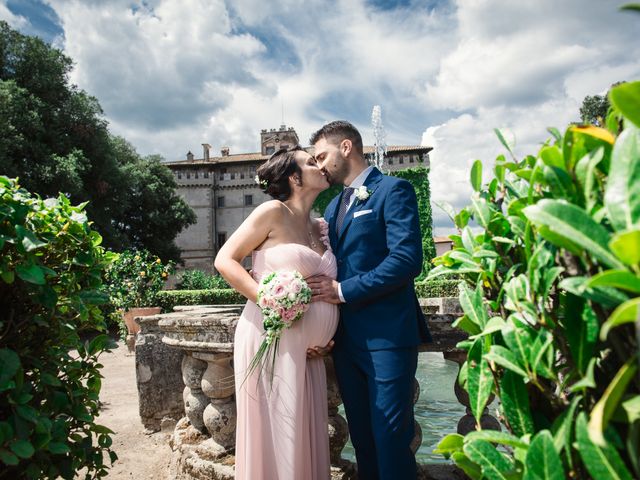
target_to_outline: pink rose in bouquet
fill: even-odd
[[[258,368],[261,374],[266,364],[274,365],[277,354],[279,340],[283,330],[292,326],[294,322],[300,319],[309,306],[312,293],[302,275],[296,271],[282,271],[269,273],[262,278],[259,285],[257,303],[263,313],[263,325],[265,332],[265,337],[249,366],[247,377]],[[273,375],[273,368],[270,374]]]

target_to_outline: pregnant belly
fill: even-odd
[[[324,346],[332,339],[337,327],[339,315],[338,306],[323,302],[315,302],[310,305],[309,309],[305,314],[286,334],[291,333],[291,337],[297,341],[305,347]]]

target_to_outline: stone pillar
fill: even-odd
[[[204,373],[207,367],[207,362],[193,357],[193,352],[187,352],[183,358],[182,365],[182,377],[185,385],[183,393],[184,405],[184,413],[193,427],[204,433],[205,427],[203,416],[204,412],[209,400],[201,388],[201,381]]]
[[[470,400],[467,391],[462,388],[459,383],[460,370],[467,357],[466,352],[458,350],[443,353],[445,359],[453,361],[457,363],[459,367],[458,374],[454,383],[454,392],[459,402],[465,407],[466,411],[465,415],[459,420],[457,427],[457,433],[464,435],[476,430],[476,421],[470,406]],[[480,420],[480,423],[483,429],[502,430],[497,419],[488,413],[488,409],[486,408]],[[489,405],[495,397],[492,394],[488,402]]]
[[[163,335],[157,324],[162,315],[135,317],[140,329],[135,338],[135,359],[140,418],[148,433],[159,431],[165,425],[172,425],[182,417],[184,409],[182,392],[183,386],[180,370],[183,354],[181,350],[170,348],[162,342]]]
[[[236,409],[234,394],[235,390],[234,371],[231,363],[233,358],[231,353],[212,353],[194,352],[193,357],[206,362],[206,367],[201,382],[201,390],[209,400],[203,412],[203,419],[204,425],[220,452],[231,450],[235,447]]]

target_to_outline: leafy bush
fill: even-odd
[[[43,200],[20,188],[15,180],[0,175],[0,366],[0,475],[4,478],[59,478],[72,479],[78,470],[85,467],[88,477],[104,477],[108,472],[102,456],[106,453],[112,462],[117,458],[111,448],[110,430],[95,423],[99,408],[98,397],[101,385],[99,354],[108,349],[110,338],[102,333],[91,341],[83,343],[78,335],[81,330],[104,330],[105,325],[98,306],[108,299],[100,293],[102,272],[111,259],[101,246],[101,236],[91,229],[82,205],[73,207],[65,196]]]
[[[116,255],[114,260],[105,271],[105,280],[108,292],[112,305],[119,310],[124,311],[137,307],[155,306],[156,295],[163,287],[168,277],[173,271],[174,266],[173,261],[163,265],[161,259],[145,250],[128,250]]]
[[[459,280],[444,280],[438,279],[436,280],[429,280],[420,282],[416,282],[415,287],[416,293],[419,298],[429,298],[452,297],[458,297],[458,288]]]
[[[156,299],[156,304],[161,307],[163,312],[171,312],[175,306],[186,305],[213,305],[236,304],[243,304],[247,299],[233,289],[214,289],[212,290],[166,290],[158,292]]]
[[[464,276],[459,297],[465,314],[455,324],[471,336],[460,345],[469,352],[461,376],[480,430],[480,418],[492,392],[500,399],[502,417],[510,432],[481,430],[465,435],[448,435],[437,449],[454,460],[473,479],[567,478],[622,479],[640,478],[640,381],[638,377],[638,332],[634,324],[640,316],[640,107],[640,81],[614,87],[609,95],[614,110],[607,116],[606,129],[593,126],[570,126],[563,135],[551,128],[554,140],[543,145],[537,155],[517,160],[498,131],[498,135],[513,159],[498,156],[489,185],[482,185],[482,165],[478,160],[471,169],[472,204],[454,217],[461,234],[451,236],[455,248],[436,259],[430,278],[453,273]],[[467,224],[471,216],[483,230],[475,234]]]
[[[212,275],[206,272],[199,270],[186,270],[178,274],[178,279],[176,288],[180,290],[195,290],[218,289],[226,289],[230,288],[229,284],[219,275]]]

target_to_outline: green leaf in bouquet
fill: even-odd
[[[621,325],[638,321],[640,317],[640,297],[638,297],[627,301],[618,307],[617,307],[602,326],[600,333],[600,339],[604,341],[607,337],[610,330]]]
[[[602,396],[591,411],[590,418],[588,425],[589,437],[596,445],[602,446],[606,446],[606,441],[604,437],[604,432],[610,420],[618,406],[626,390],[629,383],[635,376],[637,369],[637,357],[634,355],[621,367],[605,390]]]
[[[640,228],[636,228],[634,229],[615,233],[610,242],[609,245],[614,254],[624,263],[627,265],[636,265],[640,264]]]
[[[570,244],[579,246],[604,264],[614,268],[624,268],[620,261],[610,252],[608,246],[610,235],[604,227],[597,223],[581,208],[562,200],[556,200],[544,199],[534,205],[525,208],[523,213],[537,226],[546,228],[540,228],[541,235],[560,247],[565,248]]]
[[[492,345],[489,352],[484,357],[486,361],[493,362],[514,373],[523,377],[527,378],[528,374],[523,366],[519,361],[515,353],[508,349],[499,345]]]
[[[472,187],[476,192],[480,192],[482,185],[482,162],[479,160],[475,160],[472,166],[470,174],[470,180]]]
[[[604,198],[604,202],[610,220],[615,230],[620,231],[638,227],[640,223],[640,168],[640,130],[631,127],[624,130],[618,138],[613,149],[610,168]]]
[[[475,340],[468,354],[467,389],[469,396],[471,409],[478,425],[483,414],[492,391],[493,385],[493,376],[488,364],[484,356],[485,343],[483,337]]]
[[[617,450],[612,444],[608,443],[603,447],[597,445],[591,440],[588,430],[586,412],[579,412],[576,422],[576,433],[577,449],[583,462],[592,478],[600,480],[632,480],[632,477],[621,458]]]
[[[607,270],[590,278],[587,284],[590,287],[598,287],[603,286],[616,288],[636,293],[640,293],[640,278],[627,270]]]
[[[516,436],[521,437],[524,435],[534,433],[533,421],[530,408],[529,399],[526,386],[523,377],[519,374],[507,369],[504,374],[500,382],[500,387],[502,404],[502,408],[506,419],[512,431]]]
[[[551,434],[548,430],[542,430],[533,437],[527,453],[525,464],[526,468],[524,479],[529,480],[535,480],[539,479],[550,480],[565,480],[565,474],[561,458],[555,448],[553,438]]]
[[[464,448],[464,452],[470,460],[480,465],[482,470],[483,477],[492,480],[508,480],[507,473],[514,468],[514,464],[503,454],[498,451],[491,443],[481,440],[476,440],[471,442],[465,443]]]
[[[640,127],[640,81],[622,83],[612,88],[609,94],[610,101],[624,116],[626,118],[638,127]]]

